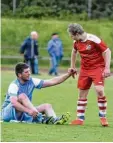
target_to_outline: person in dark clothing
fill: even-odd
[[[39,74],[38,65],[38,54],[39,56],[38,48],[38,44],[37,40],[39,36],[37,32],[36,31],[32,31],[29,38],[28,36],[24,41],[20,49],[20,53],[23,54],[24,58],[24,62],[28,64],[31,68],[32,74]]]

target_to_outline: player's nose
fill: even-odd
[[[29,75],[32,73],[29,71],[28,74]]]

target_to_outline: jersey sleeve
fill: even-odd
[[[42,88],[44,82],[45,81],[37,78],[32,78],[32,80],[34,84],[35,88],[40,89]]]
[[[93,41],[98,49],[102,52],[106,51],[108,48],[106,44],[99,38],[95,35],[91,35],[90,33],[89,40]]]
[[[105,52],[108,48],[106,44],[101,40],[100,43],[96,43],[97,47],[102,51],[100,52]]]
[[[8,95],[11,96],[17,96],[18,94],[18,86],[16,84],[12,83],[9,85],[8,91]]]

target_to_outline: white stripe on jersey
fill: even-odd
[[[109,49],[108,47],[103,53],[107,52]]]
[[[99,38],[95,35],[87,33],[87,39],[85,40],[89,40],[94,42],[98,44],[101,43],[101,39]]]
[[[18,90],[18,86],[14,83],[11,83],[9,86],[8,90],[8,94],[11,95],[17,95]]]
[[[40,83],[41,81],[41,79],[36,78],[32,78],[32,80],[36,88]]]

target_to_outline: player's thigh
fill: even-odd
[[[11,103],[9,104],[3,109],[2,110],[2,119],[7,122],[9,122],[11,120],[15,120],[16,116],[16,112],[14,107],[13,107]]]
[[[78,88],[82,90],[86,90],[90,88],[92,83],[92,79],[88,76],[87,71],[81,69],[80,72],[78,80]]]
[[[104,79],[102,75],[104,68],[99,67],[95,69],[90,72],[90,77],[91,77],[93,82],[95,86],[100,86],[98,85],[103,86],[104,86]]]

